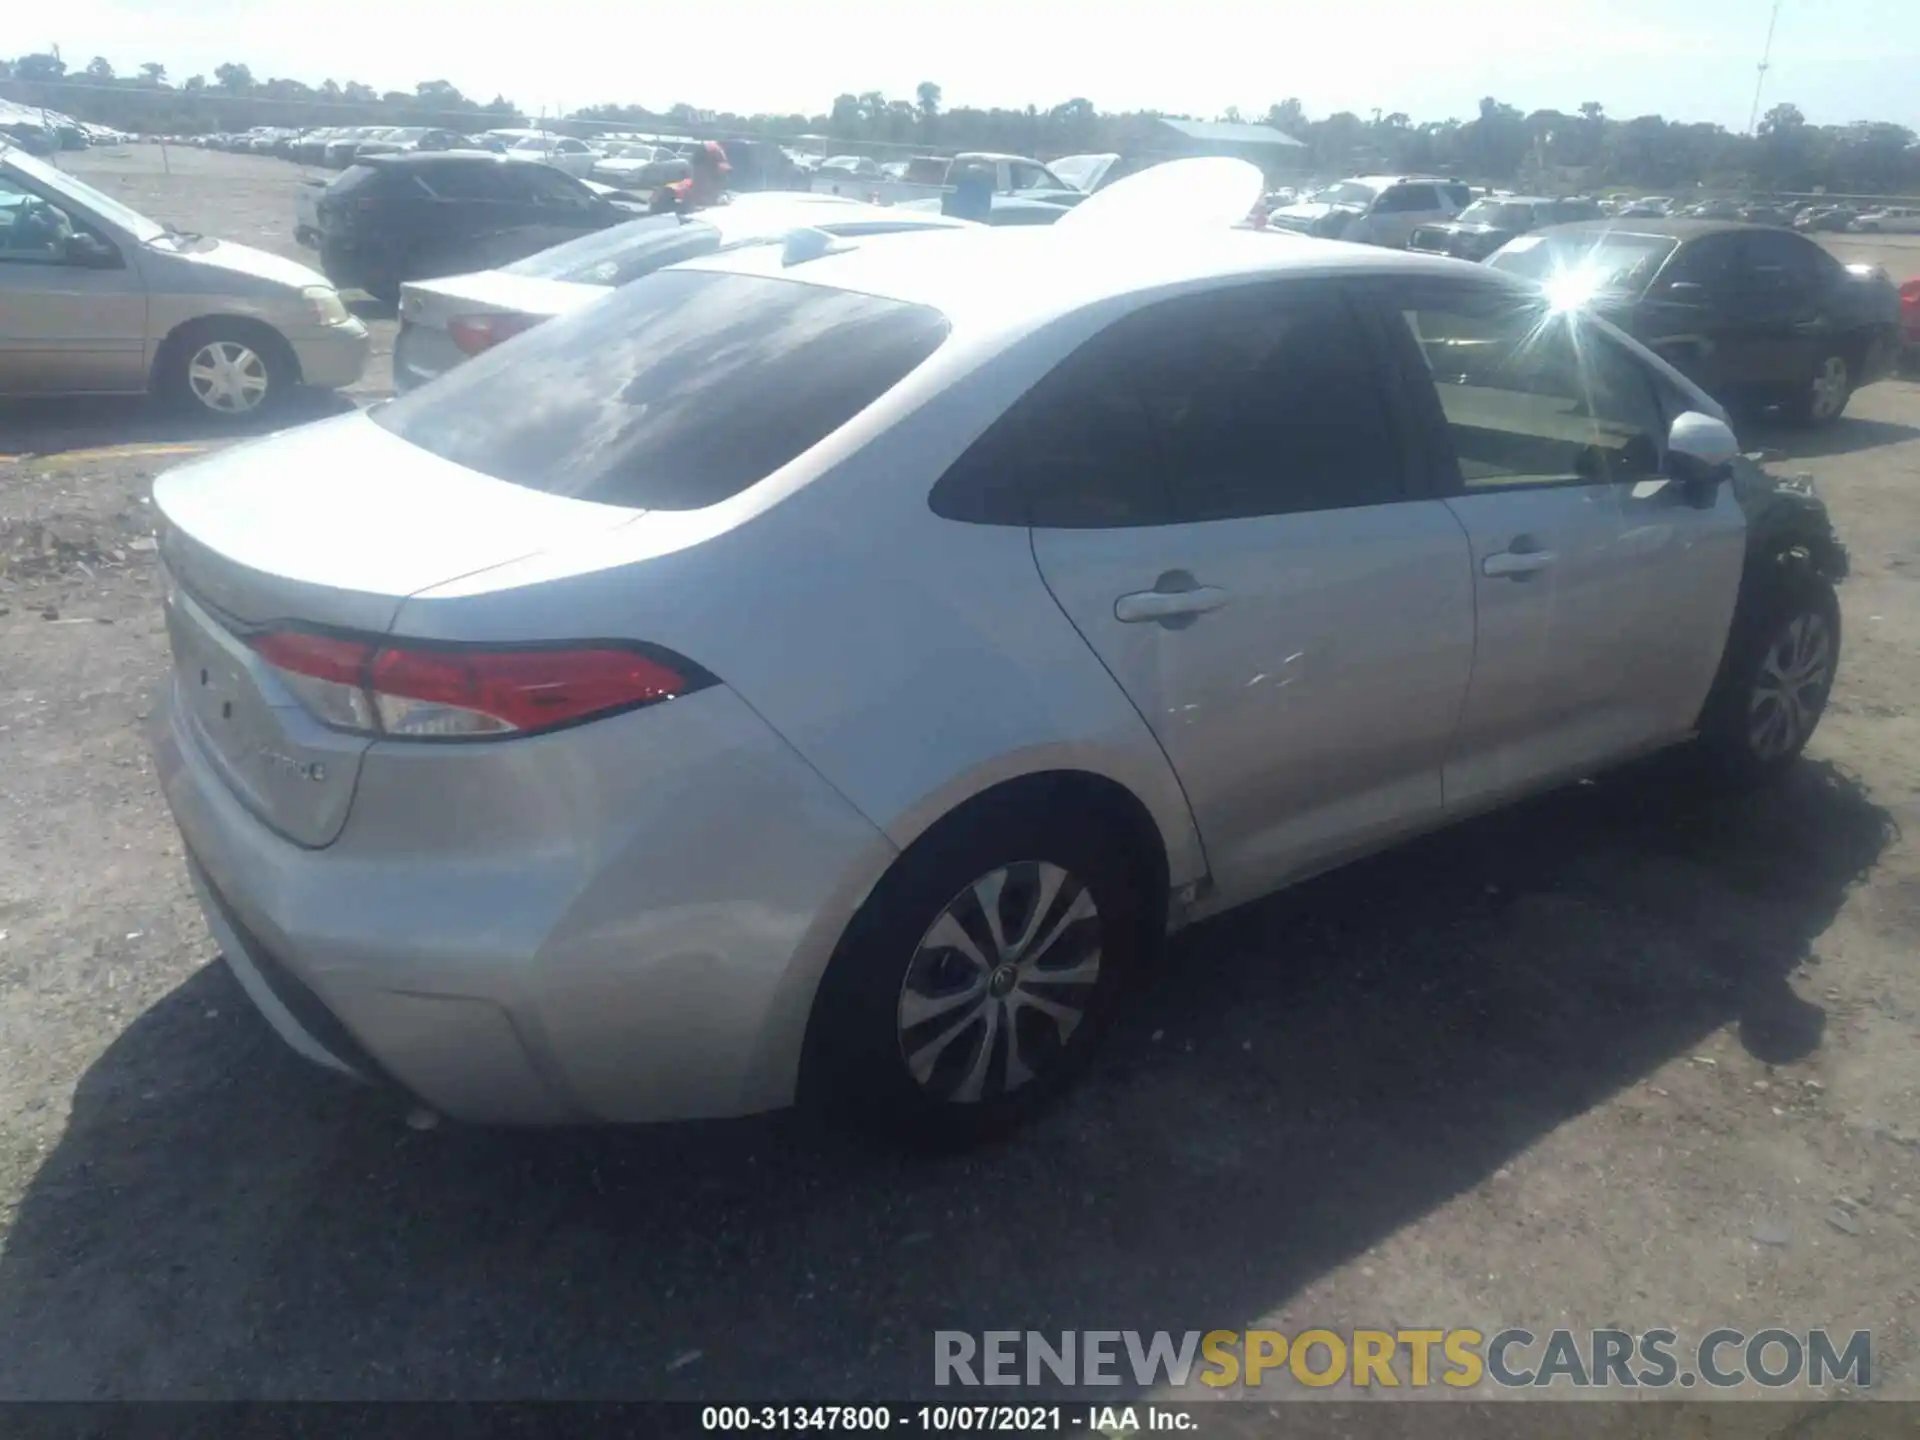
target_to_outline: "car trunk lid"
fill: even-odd
[[[641,512],[554,495],[486,477],[426,453],[356,414],[267,437],[163,475],[155,484],[177,713],[236,795],[264,822],[295,843],[316,849],[332,842],[344,825],[368,737],[325,727],[294,695],[249,643],[263,631],[288,627],[385,635],[405,599],[414,593],[623,524]]]

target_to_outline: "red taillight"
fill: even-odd
[[[410,647],[289,630],[264,632],[250,641],[258,654],[279,671],[291,690],[323,721],[338,728],[402,739],[479,739],[536,733],[682,696],[713,682],[693,664],[651,647],[596,646],[556,648]]]
[[[383,649],[374,659],[369,680],[386,729],[403,733],[444,733],[410,728],[435,724],[428,711],[460,712],[497,721],[502,728],[524,733],[573,723],[594,716],[677,697],[690,688],[687,676],[645,655],[620,649],[464,651]],[[461,733],[491,733],[480,728]]]
[[[352,685],[361,684],[374,647],[364,642],[314,633],[288,630],[266,632],[252,639],[253,648],[270,664],[285,671],[332,683]]]
[[[446,324],[447,332],[458,348],[468,356],[477,355],[511,337],[533,327],[544,317],[510,314],[456,316]]]

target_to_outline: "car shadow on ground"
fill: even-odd
[[[41,457],[120,446],[197,444],[258,435],[346,412],[355,408],[352,399],[337,392],[301,388],[288,393],[283,401],[263,414],[238,421],[174,408],[146,396],[76,397],[43,400],[0,402],[0,457],[30,456]]]
[[[1920,427],[1846,415],[1837,421],[1820,429],[1796,428],[1767,415],[1749,422],[1740,437],[1750,447],[1760,447],[1779,454],[1785,461],[1841,456],[1920,439]]]
[[[1280,1308],[1306,1284],[1487,1177],[1542,1136],[1730,1024],[1756,1056],[1790,1062],[1820,1045],[1825,1013],[1788,987],[1852,885],[1895,838],[1890,816],[1835,767],[1807,762],[1775,790],[1739,798],[1702,794],[1667,760],[1533,802],[1354,866],[1185,933],[1138,995],[1097,1070],[1063,1105],[1011,1141],[961,1157],[888,1155],[783,1118],[629,1131],[487,1132],[449,1124],[418,1133],[389,1100],[332,1083],[286,1055],[220,965],[207,966],[132,1022],[80,1080],[65,1133],[28,1186],[0,1264],[0,1395],[126,1397],[901,1397],[931,1392],[934,1329],[1239,1326]]]

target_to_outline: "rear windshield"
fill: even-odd
[[[1610,232],[1545,232],[1520,237],[1499,250],[1489,262],[1494,268],[1542,283],[1564,274],[1577,273],[1587,287],[1596,291],[1638,292],[1646,286],[1678,242],[1671,237]]]
[[[618,286],[679,261],[718,251],[723,241],[719,229],[706,221],[663,215],[635,220],[588,234],[503,267],[507,273],[577,284]]]
[[[603,301],[540,326],[371,413],[376,422],[396,436],[445,459],[496,478],[550,493],[641,509],[690,510],[713,505],[742,491],[806,451],[886,393],[937,349],[949,331],[945,316],[927,307],[784,280],[691,271],[663,271],[638,280]]]

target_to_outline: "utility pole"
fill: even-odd
[[[1768,29],[1761,59],[1757,68],[1758,72],[1747,134],[1755,134],[1762,92],[1767,72],[1770,67],[1770,56],[1780,8],[1780,0],[1773,0]]]

